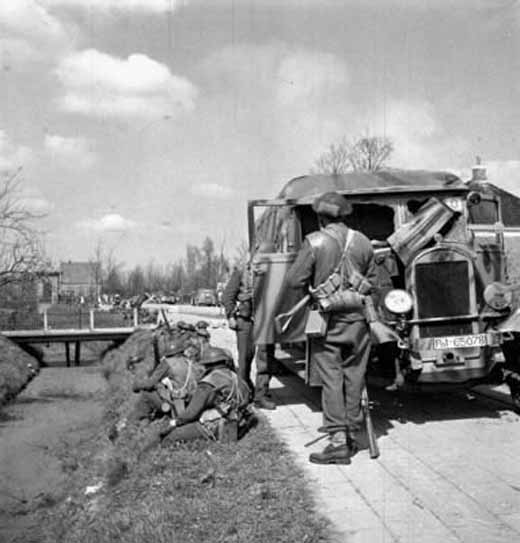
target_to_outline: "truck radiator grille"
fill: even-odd
[[[415,276],[417,299],[417,318],[422,319],[444,317],[448,320],[452,317],[470,314],[470,304],[469,265],[467,261],[443,261],[439,262],[421,263],[416,265]],[[420,325],[420,337],[431,337],[449,335],[459,335],[471,333],[472,327],[470,322],[444,322]]]

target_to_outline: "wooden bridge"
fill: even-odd
[[[137,327],[122,327],[120,328],[91,329],[35,330],[26,330],[4,331],[0,333],[19,345],[30,344],[64,343],[67,366],[70,366],[71,361],[70,350],[70,343],[74,344],[74,364],[79,366],[81,353],[81,343],[85,341],[105,341],[122,342],[138,329]]]
[[[155,328],[155,324],[147,325],[139,325],[137,311],[134,311],[133,322],[132,326],[118,327],[110,327],[96,328],[94,320],[94,312],[91,310],[88,328],[50,328],[48,325],[47,314],[43,314],[43,328],[27,330],[8,330],[0,331],[0,334],[19,345],[59,343],[64,343],[67,366],[70,366],[71,360],[70,345],[74,344],[74,364],[79,366],[81,353],[81,343],[87,341],[92,341],[123,342],[135,331],[144,327]]]

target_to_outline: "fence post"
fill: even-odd
[[[133,309],[133,326],[136,327],[138,326],[138,320],[139,322],[138,313],[138,309],[139,308],[135,307]]]
[[[48,319],[47,308],[45,308],[43,312],[43,325],[44,331],[47,331],[48,329]]]
[[[90,309],[89,313],[90,325],[90,330],[93,330],[94,328],[94,309]]]

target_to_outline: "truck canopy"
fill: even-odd
[[[254,200],[249,202],[250,209],[255,206],[265,207],[262,215],[255,220],[251,214],[250,219],[250,242],[252,252],[263,241],[268,241],[278,247],[283,224],[288,212],[284,205],[309,205],[317,195],[330,191],[334,191],[354,197],[361,197],[393,194],[410,194],[452,192],[458,193],[470,192],[468,186],[458,177],[452,173],[439,171],[411,170],[389,169],[376,172],[351,172],[339,175],[327,175],[319,174],[303,176],[291,179],[282,189],[275,200]]]
[[[404,170],[393,169],[374,172],[351,172],[339,175],[324,175],[320,174],[303,176],[292,179],[286,184],[278,195],[278,199],[299,199],[320,194],[324,192],[333,191],[345,193],[375,192],[379,191],[384,192],[391,190],[396,192],[407,191],[411,192],[428,190],[467,189],[465,183],[457,176],[448,172],[439,172],[419,170]]]

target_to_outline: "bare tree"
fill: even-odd
[[[336,175],[345,173],[351,169],[350,152],[351,147],[345,138],[337,144],[330,144],[328,149],[316,159],[314,166],[311,170],[311,173],[318,174],[323,174]]]
[[[44,216],[33,212],[28,207],[21,193],[19,176],[21,168],[15,172],[7,175],[0,183],[0,288],[9,284],[25,280],[30,275],[40,270],[43,262],[43,254],[41,238],[34,225],[35,220]]]
[[[380,137],[362,137],[355,142],[350,148],[349,159],[351,166],[354,171],[365,171],[372,172],[380,170],[388,159],[393,151],[393,143],[388,138]]]
[[[216,277],[217,283],[221,283],[226,279],[229,272],[229,264],[228,260],[225,255],[226,241],[225,235],[219,245],[219,253],[216,259],[216,266],[217,270]]]
[[[96,303],[103,286],[103,275],[104,271],[103,266],[105,251],[102,240],[98,239],[95,247],[93,256],[89,260],[91,278],[94,284],[91,287],[90,298]]]
[[[236,248],[235,251],[235,255],[233,259],[233,267],[242,267],[248,262],[249,258],[249,245],[246,240],[242,240]]]
[[[310,173],[315,173],[334,175],[342,174],[351,171],[366,171],[373,172],[382,169],[394,150],[393,143],[386,137],[366,136],[350,141],[345,138],[338,144],[331,144],[326,152],[323,153],[315,162],[314,166]]]

